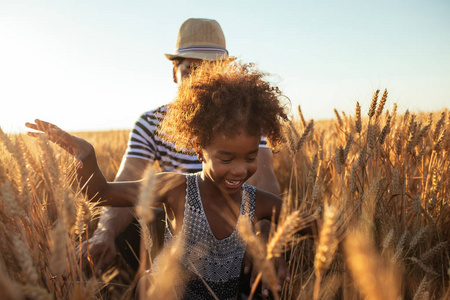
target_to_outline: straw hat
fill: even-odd
[[[224,58],[228,58],[228,52],[226,49],[225,37],[220,25],[216,20],[206,19],[190,18],[182,24],[179,30],[177,40],[175,54],[164,54],[170,60],[178,58],[191,58],[207,60],[216,60]]]

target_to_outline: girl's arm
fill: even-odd
[[[274,221],[277,225],[280,214],[283,202],[281,198],[269,192],[257,188],[255,203],[255,215],[256,219],[255,222],[258,222],[260,220],[265,220]]]
[[[255,223],[259,220],[264,219],[272,221],[276,224],[280,225],[280,213],[282,208],[283,200],[277,196],[267,192],[258,189],[256,199],[256,218]],[[313,216],[305,212],[300,212],[298,216],[301,220],[298,225],[299,225],[296,234],[302,236],[317,236],[318,232],[318,228],[317,219]]]
[[[28,132],[29,136],[37,137],[44,134],[48,139],[64,149],[74,157],[77,168],[77,178],[82,189],[87,195],[91,201],[96,201],[100,200],[99,205],[120,206],[132,206],[138,197],[140,184],[139,181],[114,183],[108,183],[104,177],[98,166],[94,149],[92,145],[85,140],[70,134],[53,124],[39,120],[35,120],[35,123],[26,123],[27,127],[38,132]]]

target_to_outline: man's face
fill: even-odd
[[[196,65],[199,65],[202,61],[201,59],[185,58],[179,65],[178,67],[174,67],[174,79],[175,83],[181,83],[184,79],[188,78],[192,70],[196,69]]]

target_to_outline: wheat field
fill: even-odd
[[[450,299],[450,189],[450,112],[445,110],[427,114],[407,111],[398,115],[396,105],[387,105],[388,92],[374,92],[370,107],[360,107],[358,102],[354,112],[335,112],[334,120],[318,121],[305,119],[299,106],[286,128],[287,143],[274,152],[274,167],[286,203],[282,222],[272,233],[266,246],[253,237],[251,229],[243,225],[240,231],[251,246],[255,263],[261,266],[261,279],[275,291],[276,283],[272,262],[274,257],[283,256],[289,263],[291,280],[283,286],[280,299]],[[25,135],[13,135],[0,131],[0,252],[0,291],[2,299],[131,299],[134,283],[132,274],[118,264],[98,277],[93,271],[94,265],[81,269],[75,248],[90,236],[95,229],[100,209],[79,193],[73,175],[74,163],[68,154],[55,147],[44,138],[32,139]],[[125,150],[128,137],[128,130],[102,132],[80,132],[75,134],[86,139],[94,145],[100,167],[109,181],[113,180]],[[304,212],[320,221],[316,238],[303,238],[295,234],[295,230],[309,221]],[[169,261],[165,275],[154,283],[160,295],[170,288],[174,270]],[[170,293],[163,298],[170,299]]]

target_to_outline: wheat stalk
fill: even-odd
[[[391,116],[389,116],[383,129],[381,132],[380,136],[379,136],[378,140],[380,144],[380,145],[384,144],[386,137],[390,132],[391,127],[390,129]]]
[[[445,249],[448,243],[447,241],[442,241],[444,242],[440,242],[425,252],[420,256],[420,260],[424,262],[425,263],[429,262],[432,258],[438,255],[441,251]]]
[[[387,96],[388,94],[387,89],[385,89],[382,96],[379,104],[375,113],[375,120],[378,121],[384,108],[385,104],[387,100]]]
[[[287,216],[281,225],[278,226],[276,231],[267,244],[266,259],[271,259],[274,257],[279,257],[284,252],[286,247],[293,238],[295,234],[301,230],[311,226],[315,219],[315,217],[309,214],[296,210]]]
[[[18,284],[9,276],[2,261],[0,261],[0,290],[2,294],[3,299],[23,299],[24,295],[22,294]]]
[[[372,98],[371,104],[370,107],[368,114],[369,118],[372,118],[374,115],[375,114],[378,100],[378,97],[380,90],[377,89],[374,94]]]
[[[316,279],[314,289],[314,299],[318,299],[319,295],[320,288],[322,276],[331,263],[338,246],[339,242],[338,237],[338,233],[339,225],[337,221],[339,217],[339,213],[338,208],[334,205],[328,204],[324,206],[324,211],[323,224],[319,234],[319,241],[315,255],[314,260],[314,268]]]
[[[22,271],[28,282],[37,286],[39,277],[35,267],[33,259],[28,246],[25,242],[16,235],[11,236],[13,246],[16,250],[16,254],[15,256]]]
[[[304,127],[302,128],[306,128],[307,125],[301,109],[300,105],[298,105],[298,112],[302,126]]]
[[[376,252],[373,243],[364,232],[356,232],[349,234],[345,241],[345,247],[346,259],[356,285],[365,299],[376,300],[397,300],[400,295],[400,288],[397,282],[398,276],[394,270],[393,266],[384,261]]]
[[[336,109],[334,109],[334,113],[338,122],[339,127],[342,128],[343,126],[343,122],[341,117],[339,113]]]
[[[376,125],[369,124],[368,126],[367,133],[368,145],[370,149],[374,149],[376,145],[376,135],[375,131],[376,131],[375,127]]]
[[[347,138],[346,144],[344,150],[344,156],[343,161],[345,162],[347,159],[351,149],[351,147],[353,143],[353,138],[352,134],[349,134]]]
[[[438,273],[429,266],[427,265],[421,260],[414,257],[409,257],[411,258],[407,258],[410,260],[420,267],[423,270],[427,273],[434,276],[438,276]]]
[[[303,146],[307,138],[313,130],[314,124],[314,120],[311,120],[306,127],[302,135],[298,141],[295,150],[296,152],[300,151],[300,150]]]
[[[355,119],[356,117],[355,125],[355,129],[357,133],[361,134],[362,128],[361,111],[361,107],[359,103],[360,102],[357,102],[356,106]]]
[[[405,246],[408,234],[408,231],[404,231],[401,236],[396,246],[394,255],[392,260],[394,263],[398,263],[402,257],[404,252],[404,246]]]
[[[381,254],[383,255],[383,254],[390,246],[393,240],[394,236],[394,229],[391,229],[386,235],[383,240],[382,245],[382,250]]]
[[[258,271],[258,274],[253,284],[250,294],[249,299],[252,299],[259,281],[262,279],[264,283],[266,283],[276,299],[278,299],[278,282],[272,258],[280,255],[279,250],[282,246],[281,243],[272,242],[270,256],[269,258],[268,251],[269,247],[266,248],[262,239],[255,235],[248,217],[246,216],[242,216],[238,224],[238,229],[241,236],[247,245],[247,250],[249,254],[253,259],[253,266],[257,267]],[[279,242],[281,238],[284,243],[283,236],[277,236]]]
[[[27,299],[42,300],[52,300],[53,298],[51,294],[45,289],[41,287],[33,285],[27,284],[26,285],[20,286],[20,289],[23,294],[25,294]]]
[[[153,269],[147,272],[147,274],[143,276],[138,284],[139,294],[141,295],[141,299],[162,299],[173,300],[177,299],[176,294],[177,292],[181,296],[183,292],[181,283],[186,281],[185,275],[180,267],[180,259],[183,252],[183,247],[184,239],[183,235],[179,235],[171,241],[169,245],[166,245],[162,254],[158,258],[157,262],[153,265]]]
[[[51,251],[51,255],[50,266],[52,270],[53,274],[61,275],[67,272],[66,255],[66,233],[65,226],[62,220],[58,220],[56,223],[51,235],[51,243],[50,247]]]
[[[424,285],[421,284],[423,283],[426,277],[422,280],[422,281],[418,289],[414,296],[413,300],[426,300],[430,299],[430,295],[428,291],[424,290],[427,287],[425,286],[429,283],[424,283]]]

